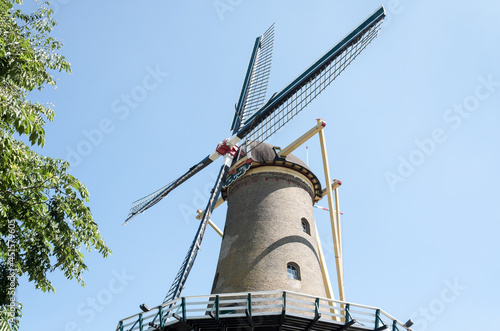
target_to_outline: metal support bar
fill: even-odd
[[[149,328],[145,331],[164,331],[163,328],[162,328],[158,325],[155,324],[151,322],[149,324],[150,328]]]
[[[318,124],[312,128],[300,137],[290,144],[285,148],[281,150],[278,154],[279,157],[285,157],[291,153],[297,148],[313,136],[320,131],[326,126],[326,122],[322,121],[323,120],[318,120]]]
[[[216,321],[223,331],[225,328],[225,326],[219,318],[220,314],[219,306],[220,300],[219,295],[216,295],[214,304],[215,312],[215,316],[213,313],[213,308],[209,313],[210,317]]]
[[[142,331],[143,331],[143,314],[141,314],[143,313],[139,314],[139,330]]]
[[[252,308],[251,293],[248,293],[247,298],[247,306],[245,310],[245,313],[247,317],[248,321],[249,324],[252,330],[253,330],[252,313]]]
[[[315,317],[319,316],[320,318],[321,316],[321,314],[319,312],[319,303],[320,299],[318,298],[316,298],[315,301]]]
[[[383,321],[380,316],[380,309],[377,309],[375,313],[375,331],[384,330],[388,328],[388,327]],[[382,323],[382,326],[380,326],[380,323]]]
[[[346,314],[345,312],[346,317],[345,318],[346,322],[348,322],[352,320],[352,315],[350,313],[350,304],[346,304],[345,306],[345,310]]]
[[[163,306],[160,306],[159,309],[159,314],[158,312],[160,319],[160,326],[161,328],[164,327],[164,322],[165,324],[163,313]]]
[[[315,303],[315,316],[313,320],[311,322],[306,329],[306,331],[312,330],[311,329],[317,322],[321,317],[321,315],[319,312],[319,298],[316,298]]]
[[[397,320],[394,320],[392,326],[392,331],[399,331],[399,328],[397,326]]]
[[[341,184],[341,181],[337,179],[335,179],[332,184],[331,187],[332,190],[334,190],[338,188]],[[327,194],[327,188],[326,188],[321,191],[321,198],[325,197]]]
[[[218,322],[220,314],[219,305],[220,300],[219,295],[216,295],[215,303],[216,319]]]
[[[186,326],[191,330],[195,330],[195,329],[191,324],[184,320],[184,317],[182,317],[182,318],[175,313],[172,316],[180,322]]]
[[[355,319],[353,319],[347,322],[339,329],[337,330],[339,331],[343,331],[348,330],[350,326],[351,326],[357,322]]]
[[[217,320],[211,311],[209,314],[210,317],[216,321],[221,328],[221,330],[224,330],[226,327],[224,323],[223,324],[221,320]]]
[[[305,330],[307,331],[311,330],[311,329],[317,322],[321,317],[321,314],[318,314],[320,315],[314,317],[314,319],[313,319]]]
[[[282,310],[282,312],[280,318],[279,326],[278,331],[282,331],[282,327],[284,322],[285,314],[286,316],[285,310]]]
[[[183,322],[186,322],[187,321],[186,310],[186,304],[185,297],[182,297],[181,300],[182,314],[182,318]]]
[[[322,153],[324,172],[325,176],[325,180],[327,184],[327,191],[329,208],[330,218],[332,230],[332,234],[334,246],[335,258],[337,271],[337,275],[339,294],[339,301],[345,301],[345,297],[343,279],[343,265],[342,260],[341,251],[339,247],[340,241],[340,230],[339,221],[336,217],[336,215],[334,212],[334,206],[333,195],[332,190],[330,184],[331,183],[330,172],[326,147],[325,137],[323,131],[319,131],[319,137]],[[317,119],[318,123],[321,121]]]
[[[280,321],[278,331],[282,331],[282,326],[285,318],[286,312],[286,291],[283,291],[283,295],[282,296],[283,300],[281,316],[280,317]]]

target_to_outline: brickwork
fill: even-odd
[[[264,166],[255,171],[250,170],[230,186],[227,193],[228,210],[219,259],[213,286],[212,293],[226,293],[277,290],[286,290],[324,297],[325,293],[317,250],[317,242],[313,211],[314,191],[310,182],[307,178],[298,173],[294,175],[292,170],[274,166]],[[299,267],[299,280],[287,278],[287,263],[293,263]],[[302,220],[308,221],[310,235],[303,231]]]

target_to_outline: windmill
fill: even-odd
[[[157,331],[162,329],[166,319],[173,315],[189,328],[193,328],[187,323],[184,298],[182,300],[182,319],[172,309],[179,301],[180,295],[192,268],[212,213],[217,204],[221,190],[226,189],[250,168],[254,154],[258,154],[265,147],[265,141],[287,123],[323,91],[361,52],[378,34],[386,12],[382,6],[372,14],[290,83],[266,101],[266,93],[270,72],[274,33],[274,25],[256,39],[238,100],[235,106],[235,113],[230,126],[233,136],[225,139],[217,145],[216,150],[191,167],[183,175],[151,194],[133,203],[124,225],[134,217],[152,207],[177,187],[222,156],[223,162],[217,176],[206,207],[201,217],[200,224],[186,256],[158,312],[150,326]],[[217,310],[209,314],[219,323],[219,296],[207,306]],[[354,323],[348,310],[344,307],[342,318],[346,324],[351,323],[345,330]],[[250,294],[245,312],[252,326]],[[130,330],[139,325],[142,331],[143,316],[140,314]],[[124,325],[122,320],[118,330],[124,330]],[[316,310],[320,306],[317,299]],[[320,318],[316,313],[316,321]],[[229,169],[234,170],[229,175]],[[325,126],[318,122],[318,126]]]

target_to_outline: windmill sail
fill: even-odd
[[[385,10],[382,6],[371,15],[324,55],[278,93],[274,94],[265,105],[261,106],[265,98],[270,69],[274,30],[273,25],[261,37],[257,38],[239,100],[236,113],[231,127],[233,132],[237,132],[231,139],[227,139],[228,148],[232,147],[242,140],[247,139],[243,144],[249,146],[252,141],[260,142],[251,145],[253,149],[271,136],[302,110],[334,80],[362,51],[378,34],[380,27],[385,16]],[[192,167],[182,176],[153,193],[133,203],[128,216],[124,224],[128,223],[132,218],[146,210],[158,202],[174,189],[222,155],[216,151]],[[250,147],[246,152],[252,152]]]
[[[233,158],[228,154],[224,159],[224,164],[221,168],[207,205],[206,209],[197,232],[186,256],[177,275],[172,284],[163,302],[168,302],[176,299],[179,297],[191,269],[193,265],[201,244],[208,221],[214,208],[224,182],[229,170],[229,168]]]
[[[154,192],[134,202],[133,203],[129,211],[129,213],[123,225],[125,225],[133,218],[140,213],[141,213],[153,206],[167,195],[174,189],[183,183],[187,180],[210,164],[220,156],[216,153],[208,156],[198,163],[190,168],[187,172],[180,177],[168,184]]]
[[[236,144],[242,140],[246,139],[241,146],[252,146],[244,149],[247,154],[259,144],[267,139],[295,116],[323,91],[363,50],[378,34],[382,22],[385,16],[385,11],[382,6],[371,15],[330,50],[283,89],[271,97],[268,102],[264,104],[270,70],[273,44],[274,24],[263,35],[257,38],[237,105],[231,128],[234,137],[225,140],[217,148],[215,152],[201,160],[180,177],[153,193],[135,202],[131,208],[125,224],[138,214],[153,206],[174,189],[224,154],[224,164],[221,168],[197,232],[188,252],[177,275],[163,302],[173,301],[179,297],[198,253],[204,233],[222,186],[228,173],[233,157],[238,151]]]
[[[260,109],[265,100],[270,73],[273,47],[274,37],[274,23],[264,34],[256,39],[246,74],[236,108],[234,117],[231,126],[232,133],[234,134],[240,130],[244,122],[256,111]]]
[[[302,110],[334,80],[361,52],[378,34],[380,27],[385,16],[385,11],[382,6],[357,27],[281,91],[273,96],[263,107],[245,122],[243,128],[235,135],[241,139],[263,142],[283,126]]]

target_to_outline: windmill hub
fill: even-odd
[[[228,153],[234,157],[236,155],[238,151],[238,147],[237,145],[233,145],[233,146],[228,145],[229,138],[227,138],[216,146],[216,152],[220,154],[222,156],[226,155]]]

